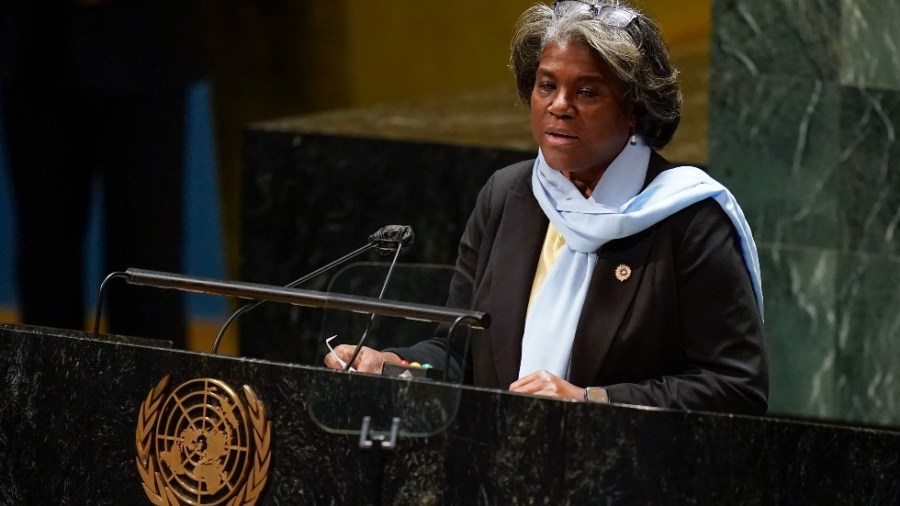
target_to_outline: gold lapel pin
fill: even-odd
[[[630,267],[625,264],[619,264],[615,270],[615,276],[618,281],[623,282],[630,278],[632,272]]]

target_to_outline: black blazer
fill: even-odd
[[[598,252],[598,258],[574,340],[569,381],[577,386],[604,386],[612,402],[686,409],[762,414],[766,411],[768,384],[763,325],[735,231],[730,221],[715,201],[708,199],[684,209],[641,233],[607,243]],[[475,335],[471,344],[471,382],[478,386],[506,389],[518,376],[526,309],[548,222],[531,191],[532,161],[525,161],[497,171],[482,189],[459,246],[457,267],[474,279],[474,287],[459,275],[453,280],[448,305],[487,311],[493,319],[490,328]],[[407,359],[442,364],[444,340],[440,336],[409,348],[392,350]],[[654,152],[651,158],[645,186],[670,164]],[[620,263],[631,267],[631,276],[621,283],[614,274]],[[457,360],[463,351],[458,347],[454,350]]]

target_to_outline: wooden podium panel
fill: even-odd
[[[0,367],[6,388],[0,404],[0,504],[151,504],[145,486],[164,494],[165,485],[190,475],[200,487],[193,504],[230,504],[411,504],[897,504],[900,500],[900,432],[770,419],[586,404],[434,383],[427,384],[256,360],[213,356],[125,342],[94,340],[79,332],[0,324]],[[356,417],[370,410],[376,432],[395,415],[403,420],[395,449],[361,450]],[[148,466],[137,458],[140,447],[150,447],[160,481],[144,478]],[[223,402],[228,386],[236,396]],[[191,406],[199,399],[207,411]],[[267,433],[265,441],[252,435]]]

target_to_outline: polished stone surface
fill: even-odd
[[[900,303],[900,244],[895,236],[900,218],[900,149],[896,138],[900,120],[900,3],[878,1],[816,2],[719,0],[713,1],[713,41],[710,102],[710,171],[736,194],[754,231],[761,257],[772,372],[770,413],[819,417],[900,427],[900,317],[895,309]]]
[[[530,130],[527,110],[518,100],[513,87],[500,87],[446,97],[384,104],[358,109],[330,111],[252,124],[254,130],[303,132],[342,137],[368,137],[407,142],[428,142],[483,147],[491,149],[501,148],[514,150],[533,151],[535,146]]]
[[[171,375],[171,387],[198,378],[216,378],[236,389],[248,384],[265,406],[272,428],[270,473],[259,504],[896,504],[900,497],[900,432],[762,418],[657,410],[562,401],[466,387],[357,375],[283,363],[223,357],[116,342],[98,341],[73,333],[0,324],[0,372],[7,390],[0,400],[0,504],[147,504],[136,464],[135,434],[139,408],[163,376]],[[401,416],[402,429],[419,435],[401,435],[397,449],[378,453],[358,449],[358,414],[371,414],[379,431],[391,416]]]
[[[251,125],[250,130],[256,132],[293,132],[343,138],[362,138],[415,143],[434,143],[492,150],[500,149],[518,151],[532,155],[537,149],[530,130],[529,110],[520,103],[512,86],[506,86],[426,99],[395,102],[356,109],[330,111],[267,121]],[[673,50],[672,58],[680,72],[679,76],[684,98],[681,123],[671,142],[660,153],[672,161],[706,164],[707,152],[709,65],[709,48],[704,45],[690,45]]]

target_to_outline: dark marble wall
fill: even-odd
[[[900,433],[771,419],[581,403],[428,382],[412,382],[260,360],[239,359],[119,342],[95,341],[78,332],[0,325],[0,377],[6,389],[0,399],[0,504],[148,504],[136,462],[136,432],[140,408],[164,375],[172,376],[165,397],[177,386],[199,378],[219,379],[237,391],[247,384],[263,404],[271,427],[269,475],[258,504],[485,504],[897,504],[900,499]],[[358,449],[360,414],[372,414],[376,431],[388,428],[383,421],[399,415],[402,433],[396,449],[380,453]],[[188,410],[196,399],[187,399],[171,418],[191,417]],[[170,416],[159,407],[158,416],[167,421]]]
[[[245,169],[243,189],[240,279],[282,286],[365,244],[369,235],[386,224],[412,225],[416,241],[400,259],[405,263],[454,264],[458,242],[479,190],[494,170],[534,155],[514,148],[390,139],[388,129],[377,130],[381,137],[320,133],[328,124],[324,121],[308,126],[300,125],[260,124],[245,133]],[[269,304],[241,318],[241,355],[307,364],[320,364],[323,354],[321,326],[325,317],[319,311]],[[424,300],[409,292],[394,298],[443,305],[448,285],[445,277],[441,277],[438,299]],[[330,278],[327,274],[307,284],[304,288],[327,289]],[[386,262],[392,259],[372,253],[362,259]],[[426,283],[435,283],[435,278],[425,275]],[[387,117],[373,112],[369,117]],[[378,296],[377,292],[355,294]]]
[[[900,3],[870,0],[796,2],[788,0],[714,0],[713,5],[713,36],[710,111],[710,171],[737,195],[749,220],[760,249],[772,370],[770,413],[821,417],[876,424],[900,425],[900,285],[900,242],[896,237],[900,220],[900,145],[896,142],[900,120]]]

